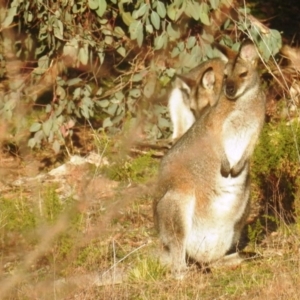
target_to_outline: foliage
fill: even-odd
[[[144,182],[156,174],[158,165],[158,161],[151,157],[152,153],[148,152],[147,154],[141,155],[134,159],[130,159],[129,157],[121,157],[117,158],[112,165],[102,167],[102,172],[107,175],[110,179],[114,180],[131,182],[140,183]]]
[[[135,282],[153,282],[161,280],[166,274],[166,268],[162,266],[158,260],[153,258],[138,258],[138,260],[135,266],[130,272],[129,277],[130,281]]]
[[[94,120],[96,115],[101,115],[101,127],[111,133],[121,130],[127,118],[136,118],[141,115],[148,121],[146,133],[152,138],[166,137],[169,133],[170,129],[166,107],[151,103],[153,99],[161,99],[166,93],[166,87],[176,72],[185,72],[196,66],[202,61],[217,55],[211,44],[216,40],[237,50],[242,37],[249,36],[257,43],[264,61],[277,53],[281,45],[281,38],[279,32],[266,27],[250,15],[247,7],[239,9],[233,0],[212,0],[204,1],[179,0],[169,1],[151,0],[132,1],[100,0],[78,1],[66,0],[59,2],[50,0],[46,3],[38,0],[14,0],[9,5],[0,7],[0,22],[3,29],[0,36],[2,46],[0,50],[0,76],[4,76],[3,65],[11,53],[24,62],[27,70],[33,68],[21,79],[15,78],[9,82],[0,105],[0,115],[10,121],[15,116],[19,124],[21,116],[16,113],[20,100],[31,108],[40,109],[40,114],[30,123],[28,130],[32,133],[28,145],[32,147],[39,147],[48,141],[57,154],[66,137],[72,136],[74,125],[84,119]],[[50,90],[50,98],[45,97],[45,92]],[[232,18],[230,12],[235,10],[236,17]]]
[[[283,122],[279,124],[268,123],[264,127],[259,144],[256,148],[254,154],[252,168],[252,177],[256,187],[259,191],[261,198],[273,206],[277,213],[282,213],[287,214],[280,217],[289,220],[293,219],[295,210],[299,210],[299,192],[300,188],[299,175],[299,159],[300,131],[297,120],[293,120],[289,125]]]
[[[13,200],[0,197],[0,202],[1,211],[0,216],[0,227],[11,231],[18,230],[20,231],[32,229],[36,226],[36,221],[34,212],[30,204],[22,198]]]

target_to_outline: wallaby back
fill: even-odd
[[[237,242],[248,214],[250,189],[249,178],[249,160],[264,122],[265,108],[265,98],[260,86],[259,78],[256,68],[256,63],[258,59],[254,45],[248,42],[244,42],[235,58],[230,60],[225,68],[225,77],[221,94],[216,104],[203,114],[178,142],[169,151],[162,160],[158,182],[158,196],[154,201],[154,220],[162,242],[170,259],[173,274],[177,278],[182,278],[186,268],[185,255],[189,256],[200,263],[209,263],[222,258]],[[191,90],[192,101],[198,101],[196,87]]]
[[[173,126],[172,140],[175,141],[183,135],[191,126],[195,121],[198,118],[202,115],[204,110],[208,107],[215,105],[219,97],[223,79],[223,73],[225,62],[219,58],[215,58],[201,64],[183,76],[179,75],[176,76],[174,86],[170,94],[168,106],[169,106],[170,116]]]

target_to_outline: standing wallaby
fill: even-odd
[[[154,221],[159,233],[160,239],[170,260],[173,275],[179,279],[183,277],[186,269],[186,255],[199,263],[211,263],[222,259],[230,249],[234,247],[238,241],[247,217],[250,203],[249,160],[264,123],[265,111],[265,96],[261,89],[257,66],[258,56],[255,46],[248,40],[241,45],[239,53],[230,58],[225,67],[223,87],[217,104],[206,111],[169,151],[162,160],[158,182],[157,196],[154,200]],[[197,85],[191,91],[191,95],[197,96]],[[198,102],[197,98],[192,100]]]
[[[202,114],[204,110],[208,107],[215,105],[219,97],[221,89],[225,64],[224,60],[219,58],[215,58],[201,64],[183,76],[177,75],[175,79],[174,87],[170,94],[168,104],[170,113],[170,117],[173,125],[173,129],[172,140],[175,141],[183,135]],[[197,86],[197,89],[191,90],[193,86]],[[195,95],[191,95],[192,91]]]

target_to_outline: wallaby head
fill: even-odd
[[[206,107],[213,106],[216,104],[219,95],[216,95],[214,88],[216,79],[214,71],[212,67],[207,68],[199,79],[195,80],[181,76],[180,75],[181,80],[185,82],[188,87],[189,85],[189,93],[188,95],[190,108],[193,112],[196,118],[198,118],[202,115],[203,111]]]
[[[254,45],[250,40],[246,40],[241,46],[238,54],[234,59],[230,59],[224,70],[224,93],[227,98],[231,100],[235,100],[252,88],[259,82],[258,73],[256,69],[259,56]]]
[[[169,108],[171,120],[173,124],[173,132],[172,139],[175,140],[181,136],[189,129],[196,119],[200,118],[206,109],[216,104],[218,100],[220,93],[223,80],[223,72],[225,64],[224,59],[216,58],[205,62],[193,69],[188,73],[184,75],[176,75],[173,88],[169,98]]]

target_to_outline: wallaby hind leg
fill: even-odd
[[[168,191],[165,195],[157,204],[156,211],[158,221],[158,225],[161,241],[165,247],[164,254],[163,263],[166,262],[170,263],[172,267],[172,275],[177,279],[183,279],[187,269],[186,260],[186,245],[187,235],[191,226],[189,221],[193,218],[188,218],[190,214],[189,211],[189,201],[186,201],[188,196],[176,192]]]

